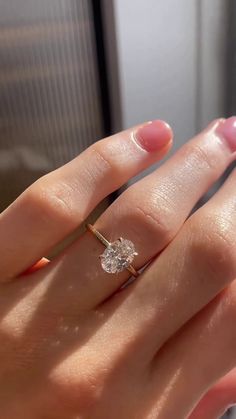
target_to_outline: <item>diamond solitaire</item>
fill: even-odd
[[[134,258],[138,253],[135,250],[134,244],[129,240],[121,238],[114,242],[109,244],[101,256],[100,255],[102,268],[109,273],[117,273],[121,272],[125,269],[127,269],[132,262]]]
[[[134,244],[129,240],[121,238],[111,243],[97,230],[91,224],[87,224],[86,228],[94,234],[97,238],[106,248],[101,256],[100,254],[101,265],[104,271],[109,273],[116,274],[121,272],[127,269],[133,276],[137,277],[139,274],[136,270],[131,264],[134,258],[138,253],[136,252]]]

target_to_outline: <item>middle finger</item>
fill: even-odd
[[[133,340],[139,339],[141,351],[145,351],[146,356],[151,357],[185,324],[236,278],[236,259],[235,255],[236,245],[235,231],[236,221],[235,213],[236,205],[236,197],[233,193],[236,177],[236,170],[234,170],[225,183],[211,199],[188,219],[177,236],[165,250],[156,261],[155,260],[139,279],[121,293],[117,294],[117,298],[109,300],[105,305],[107,311],[114,311],[114,307],[120,306],[116,313],[116,328],[118,336],[124,326],[124,322],[119,322],[122,317],[126,321],[128,315]]]

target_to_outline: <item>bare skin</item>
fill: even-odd
[[[0,217],[0,279],[0,417],[6,419],[185,419],[214,419],[230,404],[236,401],[236,376],[234,368],[236,363],[236,235],[236,196],[235,192],[236,176],[235,170],[216,194],[202,207],[189,217],[191,209],[236,157],[231,144],[219,134],[225,119],[218,119],[179,150],[159,168],[127,189],[96,221],[95,227],[111,241],[123,236],[133,241],[138,252],[134,264],[137,270],[151,262],[138,278],[127,287],[120,289],[129,278],[128,270],[114,276],[102,271],[99,256],[105,248],[88,230],[50,262],[42,258],[57,244],[81,224],[101,200],[144,169],[164,157],[172,143],[172,134],[169,128],[166,143],[154,149],[145,143],[145,150],[135,140],[136,127],[98,142],[65,166],[40,179],[23,193]]]

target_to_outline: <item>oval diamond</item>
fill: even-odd
[[[109,273],[118,273],[129,267],[137,253],[135,250],[134,244],[129,240],[121,238],[114,242],[109,245],[105,250],[101,256],[101,265],[104,270]]]

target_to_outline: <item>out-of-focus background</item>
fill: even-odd
[[[1,210],[11,203],[26,187],[39,177],[68,161],[96,140],[119,130],[147,120],[159,118],[164,119],[170,123],[175,133],[175,145],[173,151],[207,124],[213,118],[230,115],[236,112],[236,2],[231,0],[37,0],[0,0],[0,182]]]

